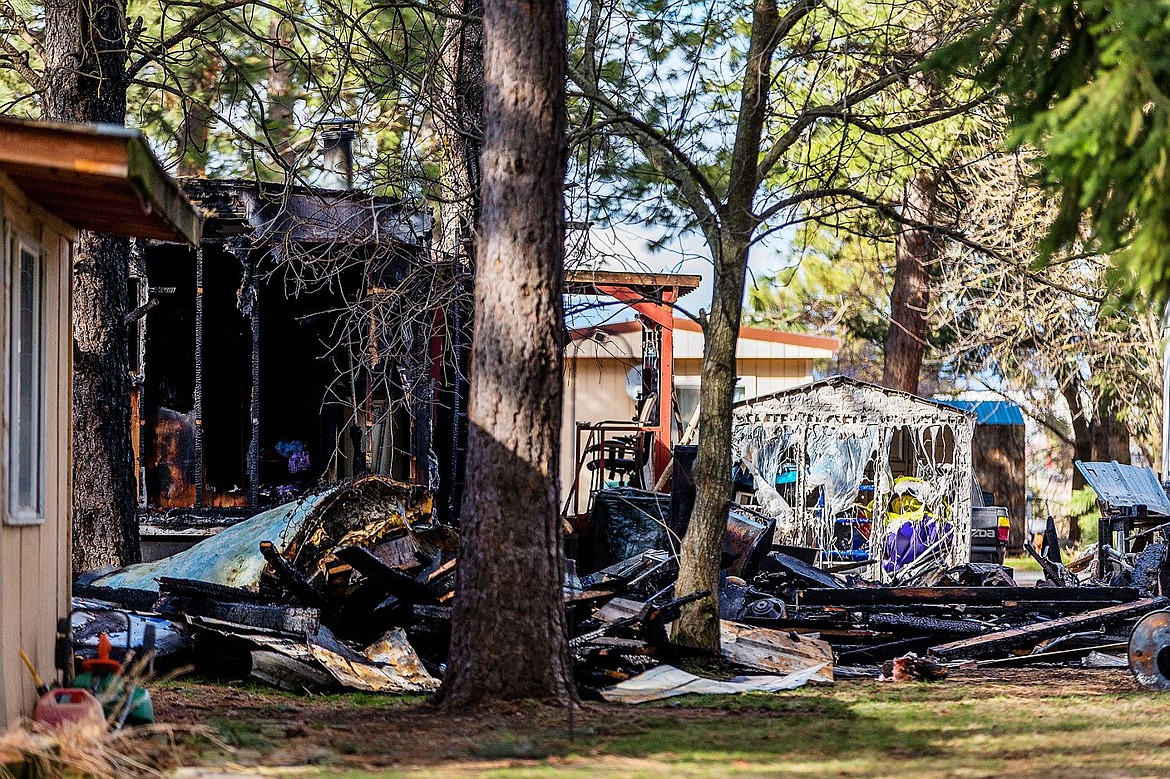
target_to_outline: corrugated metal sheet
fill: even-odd
[[[150,563],[132,565],[96,580],[93,585],[103,587],[128,588],[157,592],[159,577],[199,580],[232,587],[256,588],[267,561],[258,553],[260,541],[272,541],[282,555],[298,535],[316,504],[335,490],[330,490],[303,498],[297,502],[276,507],[238,524],[178,554]]]
[[[1123,508],[1145,505],[1150,514],[1170,516],[1170,502],[1153,469],[1121,464],[1117,462],[1084,462],[1077,460],[1076,465],[1098,496],[1098,500],[1110,508]]]
[[[1025,422],[1021,407],[1014,402],[1002,400],[981,401],[940,399],[937,402],[976,414],[978,424],[983,425],[1023,426]]]

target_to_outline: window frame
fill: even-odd
[[[40,242],[21,232],[9,230],[5,242],[4,284],[5,362],[4,410],[6,425],[4,440],[5,486],[5,524],[13,526],[32,526],[44,524],[46,517],[47,442],[46,353],[48,342],[45,253]],[[35,439],[32,444],[31,504],[22,504],[20,493],[21,465],[18,461],[23,451],[20,440],[29,423],[20,412],[21,399],[19,395],[23,376],[17,345],[20,339],[23,315],[21,277],[26,255],[33,266],[33,297],[32,352],[30,377],[33,383],[31,390],[32,428]]]

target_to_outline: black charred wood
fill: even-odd
[[[375,556],[367,549],[357,546],[352,546],[337,550],[336,556],[363,576],[385,588],[389,594],[408,604],[437,605],[439,601],[430,588],[398,570],[387,565]]]
[[[759,566],[759,574],[764,575],[784,574],[790,583],[797,586],[811,586],[834,589],[843,589],[845,585],[834,576],[796,558],[779,552],[771,552],[764,557]]]
[[[197,580],[166,577],[158,578],[160,594],[217,600],[226,602],[243,603],[272,603],[271,599],[259,593],[246,589]]]
[[[262,541],[259,545],[260,552],[274,571],[279,582],[296,598],[311,606],[323,606],[323,597],[304,577],[297,569],[277,551],[273,543],[269,541]]]
[[[1128,603],[1060,618],[1037,624],[994,632],[986,635],[931,647],[930,652],[938,658],[946,660],[957,658],[980,657],[1022,646],[1032,646],[1044,640],[1080,630],[1114,624],[1140,616],[1165,606],[1167,598],[1147,598]]]
[[[795,595],[800,605],[833,606],[847,607],[933,604],[1009,606],[1019,604],[1044,604],[1057,602],[1080,604],[1080,610],[1088,610],[1100,604],[1119,604],[1133,602],[1141,596],[1137,588],[1129,587],[904,587],[897,588],[873,587],[844,589],[810,588],[798,590]]]
[[[919,636],[974,636],[990,632],[991,629],[981,623],[968,620],[941,619],[933,617],[904,614],[878,613],[869,616],[867,622],[870,629],[884,630],[901,635],[909,634]]]

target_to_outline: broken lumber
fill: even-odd
[[[812,681],[833,682],[833,650],[827,642],[794,633],[753,627],[722,619],[721,624],[721,648],[725,657],[736,664],[780,675],[784,675],[815,666],[823,666],[811,677]]]
[[[945,660],[963,657],[975,657],[1039,642],[1074,630],[1100,626],[1140,616],[1163,607],[1167,602],[1167,598],[1157,597],[1138,600],[1132,602],[1059,618],[1018,628],[1012,628],[981,636],[934,646],[929,650],[932,655]]]
[[[1127,645],[1125,642],[1113,642],[1099,645],[1035,653],[981,661],[977,662],[978,668],[997,667],[1012,667],[1023,666],[1035,663],[1058,662],[1080,659],[1100,650],[1110,650],[1125,649]]]
[[[914,635],[957,636],[971,636],[985,634],[990,628],[976,621],[956,619],[947,619],[909,614],[876,613],[868,616],[867,625],[873,630],[887,630],[898,635],[910,634]]]
[[[798,602],[802,605],[831,606],[888,606],[933,604],[1000,605],[1007,603],[1066,603],[1079,606],[1081,610],[1098,605],[1131,603],[1142,595],[1136,587],[960,587],[860,587],[847,589],[809,588],[797,590]]]

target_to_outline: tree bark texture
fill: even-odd
[[[562,590],[563,572],[558,486],[562,385],[562,359],[564,215],[563,188],[566,161],[565,68],[565,6],[562,0],[489,0],[484,5],[484,143],[482,161],[482,203],[477,256],[467,489],[464,496],[450,659],[441,699],[452,708],[498,699],[570,699],[572,695]]]
[[[935,252],[934,240],[928,230],[904,224],[895,240],[895,273],[891,301],[890,324],[884,346],[883,384],[889,388],[917,394],[927,340],[927,314],[930,292],[930,272]],[[916,172],[905,188],[902,209],[903,217],[929,225],[933,220],[938,191],[937,171],[924,169]]]
[[[719,566],[731,499],[731,413],[736,377],[735,357],[751,238],[758,223],[752,210],[763,127],[766,119],[772,59],[777,44],[778,10],[774,0],[756,0],[729,177],[727,202],[722,214],[721,240],[715,248],[715,273],[712,306],[705,328],[704,356],[701,369],[699,438],[695,471],[697,499],[680,553],[680,571],[675,590],[678,597],[704,591],[711,595],[687,605],[674,625],[674,639],[683,644],[719,651],[720,645],[718,598]]]
[[[1125,421],[1119,418],[1119,401],[1113,392],[1104,392],[1098,402],[1093,427],[1092,460],[1097,461],[1116,461],[1123,464],[1131,464],[1131,434]]]
[[[122,566],[140,560],[130,422],[129,354],[124,322],[128,309],[128,239],[83,232],[76,246],[73,270],[74,379],[73,443],[73,568],[78,572],[109,565]],[[45,6],[46,88],[43,105],[44,117],[55,121],[124,123],[126,108],[126,12],[124,0],[49,0]]]
[[[183,119],[177,133],[181,153],[178,165],[178,176],[205,176],[209,154],[210,131],[215,118],[211,109],[204,101],[205,96],[213,92],[216,83],[223,73],[223,62],[216,56],[209,56],[201,69],[191,75],[187,80],[186,88],[193,99],[184,98],[182,102]]]

